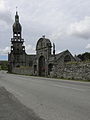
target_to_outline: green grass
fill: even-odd
[[[65,63],[68,64],[78,64],[78,65],[82,63],[83,64],[87,63],[85,64],[90,63],[90,60],[87,60],[88,61],[75,62],[77,61],[69,62]]]

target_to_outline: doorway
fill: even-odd
[[[44,56],[41,56],[39,59],[39,76],[45,76],[45,60]]]

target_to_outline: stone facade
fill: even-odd
[[[72,62],[64,64],[64,66],[63,67],[59,66],[55,67],[57,68],[56,71],[57,74],[55,75],[59,78],[69,79],[82,80],[90,80],[90,62]]]
[[[18,74],[28,74],[28,75],[36,75],[36,76],[47,76],[47,77],[60,77],[60,78],[75,78],[75,77],[72,77],[76,75],[74,73],[76,71],[77,74],[76,76],[81,76],[82,73],[83,73],[82,69],[80,68],[80,70],[78,68],[80,67],[78,67],[74,65],[69,65],[69,68],[67,64],[68,62],[75,62],[78,61],[78,59],[76,59],[76,57],[73,57],[73,55],[68,50],[66,50],[58,54],[55,54],[55,44],[53,43],[53,45],[52,44],[51,41],[44,36],[42,37],[37,41],[37,44],[36,44],[36,54],[35,55],[27,55],[25,51],[25,46],[23,44],[24,43],[24,39],[22,39],[22,27],[21,24],[19,23],[19,16],[18,16],[18,12],[17,11],[15,16],[15,22],[13,26],[13,38],[11,40],[11,51],[10,54],[8,54],[8,71],[12,73],[18,73]],[[77,73],[77,71],[80,71],[81,70],[82,72],[80,72],[80,75],[79,75],[79,72]],[[76,77],[78,79],[80,78],[81,79],[82,77]],[[73,76],[71,75],[73,73]]]

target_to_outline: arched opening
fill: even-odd
[[[48,74],[49,76],[51,71],[52,73],[53,64],[50,63],[48,66]]]
[[[39,76],[45,76],[45,60],[44,56],[41,56],[39,59]]]
[[[71,61],[71,57],[68,55],[67,54],[64,58],[64,62],[70,62]]]
[[[36,74],[37,70],[37,65],[34,65],[34,74]]]

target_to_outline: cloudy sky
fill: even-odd
[[[16,9],[16,6],[18,6],[18,10],[20,18],[20,23],[22,24],[23,30],[23,37],[25,40],[25,42],[26,50],[28,54],[32,54],[35,53],[35,46],[37,42],[38,39],[44,35],[51,40],[52,44],[54,42],[56,46],[56,51],[57,53],[62,51],[68,49],[73,55],[86,52],[90,52],[90,0],[13,0],[0,0],[0,59],[7,59],[7,54],[10,50],[10,40],[12,36],[12,26],[14,22],[14,18]]]

